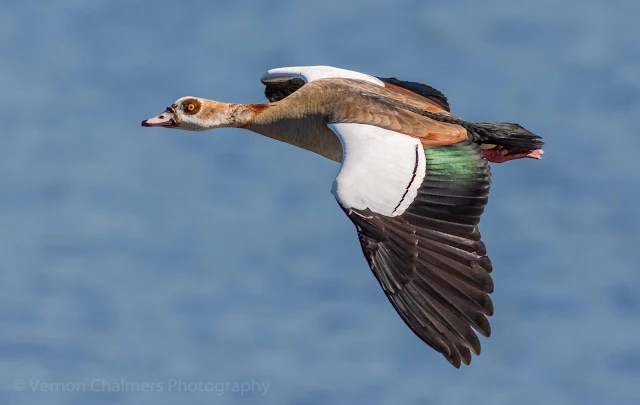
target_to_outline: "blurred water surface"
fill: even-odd
[[[216,2],[34,0],[4,3],[0,15],[0,187],[0,403],[7,404],[360,404],[640,404],[640,320],[640,277],[636,255],[640,221],[637,117],[640,112],[640,2],[629,0],[506,1],[344,1]],[[481,227],[495,270],[493,333],[470,367],[456,370],[411,334],[388,303],[362,257],[355,232],[329,192],[338,165],[313,155],[233,128],[204,133],[142,129],[139,123],[183,95],[196,95],[231,102],[262,102],[260,76],[270,67],[323,64],[432,84],[448,96],[454,112],[470,121],[513,121],[545,137],[544,161],[519,161],[493,167],[493,190]],[[248,392],[238,392],[234,384],[252,385]],[[135,384],[119,390],[118,382]]]

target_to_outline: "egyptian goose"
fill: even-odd
[[[243,128],[310,151],[342,164],[331,191],[347,216],[355,225],[362,249],[371,269],[394,308],[409,327],[421,340],[440,353],[456,368],[471,362],[471,351],[478,356],[482,346],[474,330],[488,338],[491,332],[488,318],[494,310],[489,294],[493,292],[492,265],[478,229],[478,224],[489,194],[491,179],[488,161],[498,163],[523,157],[541,159],[542,139],[516,124],[506,123],[470,123],[452,115],[446,98],[441,92],[427,85],[390,78],[382,78],[348,70],[325,66],[274,68],[261,77],[269,102],[265,104],[229,104],[192,96],[180,98],[159,115],[142,122],[142,126],[171,128],[196,131],[225,127]]]

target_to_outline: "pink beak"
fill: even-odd
[[[174,112],[168,107],[167,110],[161,114],[152,118],[142,121],[141,125],[144,127],[163,127],[170,128],[177,127],[177,123],[176,121]]]

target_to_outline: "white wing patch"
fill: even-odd
[[[345,208],[364,209],[368,208],[372,211],[387,216],[401,215],[414,200],[425,176],[426,171],[424,150],[420,141],[412,137],[371,125],[352,123],[328,124],[328,126],[341,140],[343,148],[343,161],[340,171],[333,184],[332,192],[340,204]]]
[[[308,83],[315,80],[330,78],[341,78],[358,79],[367,81],[384,87],[385,83],[373,76],[358,72],[329,66],[302,66],[298,67],[287,67],[272,69],[263,75],[261,79],[263,83],[285,80],[295,77],[305,80]]]

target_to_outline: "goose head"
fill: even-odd
[[[210,129],[225,127],[237,126],[237,115],[232,104],[223,103],[198,97],[186,96],[177,100],[172,104],[162,113],[156,116],[143,121],[141,125],[145,127],[159,127],[179,129],[191,131],[202,131]]]

